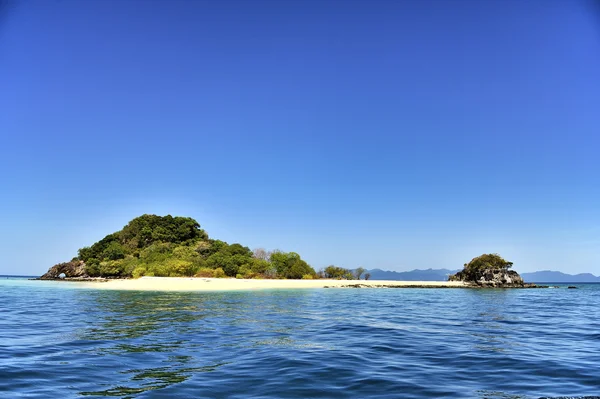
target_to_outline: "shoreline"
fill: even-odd
[[[341,280],[319,279],[312,280],[258,279],[214,278],[190,277],[144,277],[137,279],[123,279],[88,281],[66,280],[79,283],[82,287],[98,289],[113,290],[160,291],[228,291],[251,290],[288,289],[344,288],[472,288],[473,286],[467,283],[459,281],[403,281],[381,280]]]

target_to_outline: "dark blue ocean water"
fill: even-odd
[[[0,279],[0,398],[65,398],[88,397],[145,398],[443,398],[537,398],[547,396],[600,395],[600,285],[578,285],[580,289],[498,290],[442,289],[331,289],[201,293],[124,292],[77,288],[76,284],[8,279]]]

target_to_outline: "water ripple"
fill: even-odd
[[[10,397],[44,398],[55,397],[184,398],[192,397],[331,398],[529,398],[596,395],[600,392],[600,322],[596,316],[600,305],[600,285],[578,290],[482,290],[404,289],[301,290],[216,293],[128,292],[83,290],[57,285],[1,282],[0,297],[2,316],[0,327],[0,393],[8,391]]]

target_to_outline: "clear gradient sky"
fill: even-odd
[[[522,272],[547,269],[600,274],[600,6],[590,1],[515,0],[487,1],[180,1],[168,0],[10,1],[0,13],[0,274],[39,274],[145,212],[195,217],[212,237],[251,246],[298,252],[316,269],[332,264],[403,271],[418,268],[457,268],[483,252],[499,252]]]

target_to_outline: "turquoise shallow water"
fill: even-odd
[[[600,285],[578,284],[579,289],[505,290],[433,289],[331,289],[201,293],[124,292],[81,289],[74,284],[1,278],[0,283],[0,398],[31,398],[112,397],[125,398],[362,398],[527,398],[600,395]]]

